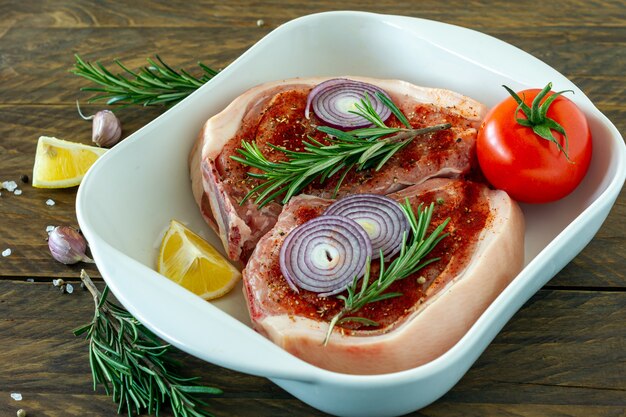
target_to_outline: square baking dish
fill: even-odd
[[[621,190],[626,174],[626,151],[620,133],[574,84],[543,62],[508,44],[478,32],[446,24],[421,19],[356,12],[330,12],[303,17],[287,23],[270,33],[195,93],[123,141],[97,161],[83,181],[77,196],[77,216],[101,274],[117,298],[129,311],[164,340],[197,357],[231,369],[268,378],[304,402],[328,413],[344,416],[397,416],[424,407],[446,393],[466,372],[513,314],[539,289],[579,253],[597,232]],[[454,347],[437,359],[423,366],[392,374],[361,376],[330,372],[301,361],[252,330],[240,287],[216,302],[205,302],[154,271],[159,241],[170,220],[179,219],[218,248],[221,242],[204,222],[192,197],[188,169],[188,154],[204,122],[248,88],[267,81],[296,77],[356,75],[407,80],[417,85],[450,89],[479,100],[491,107],[506,97],[503,83],[515,90],[540,87],[552,80],[555,90],[573,89],[572,100],[586,113],[594,139],[593,159],[587,176],[573,194],[553,204],[522,205],[526,220],[525,267]]]

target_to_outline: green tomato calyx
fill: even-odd
[[[574,93],[571,89],[553,93],[542,103],[542,101],[551,90],[553,84],[550,82],[544,87],[534,99],[529,107],[520,96],[508,87],[504,85],[503,86],[518,104],[514,114],[514,117],[517,123],[523,126],[530,127],[536,135],[555,144],[559,150],[563,153],[568,161],[570,161],[568,154],[569,147],[568,138],[564,128],[557,122],[547,116],[547,111],[556,98],[566,92]],[[564,136],[565,140],[565,149],[553,135],[552,130],[556,131]],[[525,118],[517,117],[520,111],[524,114]]]

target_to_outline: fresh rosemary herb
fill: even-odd
[[[107,300],[108,286],[101,294],[83,269],[80,278],[93,296],[95,304],[95,313],[92,322],[73,331],[76,336],[86,333],[89,344],[89,357],[95,390],[98,384],[102,384],[107,395],[112,395],[114,401],[118,403],[118,413],[127,412],[128,416],[138,415],[144,412],[157,415],[165,403],[168,401],[175,417],[206,417],[212,415],[200,407],[208,405],[196,397],[197,394],[222,394],[221,390],[214,388],[197,385],[197,378],[187,378],[179,376],[176,371],[177,364],[169,355],[169,345],[164,344],[127,311]]]
[[[424,211],[421,203],[418,207],[416,215],[407,199],[401,206],[409,222],[411,229],[410,237],[405,231],[402,241],[400,253],[390,264],[385,267],[384,259],[381,251],[378,279],[370,283],[370,276],[371,264],[368,259],[364,276],[361,281],[359,289],[358,276],[347,289],[348,296],[340,295],[336,297],[344,302],[344,307],[331,319],[324,343],[327,344],[334,328],[338,324],[351,321],[373,326],[379,325],[374,321],[360,316],[351,316],[367,304],[400,296],[403,293],[393,292],[384,293],[394,282],[410,276],[427,265],[440,259],[436,258],[424,259],[442,239],[449,234],[441,234],[450,220],[449,217],[437,227],[430,235],[426,237],[427,230],[431,222],[434,207],[433,203]]]
[[[411,128],[407,118],[393,102],[378,92],[377,97],[388,107],[405,126],[396,128],[388,127],[376,112],[367,96],[356,105],[357,109],[354,113],[363,117],[372,123],[375,127],[361,128],[346,132],[326,126],[318,126],[317,130],[328,135],[325,139],[329,144],[322,143],[309,136],[308,141],[303,141],[304,151],[292,151],[269,143],[268,146],[287,155],[287,161],[270,162],[254,142],[242,141],[242,146],[237,151],[241,156],[231,156],[232,159],[252,168],[256,168],[262,172],[248,172],[249,176],[264,181],[245,194],[240,204],[255,195],[255,202],[262,207],[281,196],[283,204],[315,180],[322,182],[335,175],[340,175],[335,188],[335,194],[348,173],[353,169],[359,170],[372,169],[378,171],[391,157],[410,143],[419,135],[450,128],[451,124],[447,123],[418,129]]]
[[[149,65],[135,72],[129,69],[118,60],[114,61],[128,77],[121,74],[114,74],[99,62],[92,64],[81,59],[79,55],[75,55],[76,61],[75,65],[71,72],[102,86],[100,87],[85,87],[80,90],[99,93],[87,101],[92,102],[100,100],[107,100],[107,104],[141,104],[145,106],[154,105],[173,105],[186,97],[215,76],[218,72],[199,62],[198,65],[204,73],[199,77],[195,77],[183,69],[176,71],[169,66],[156,54],[156,63],[153,59],[147,58]]]

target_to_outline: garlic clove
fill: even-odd
[[[99,111],[94,115],[88,116],[84,116],[80,108],[78,100],[77,99],[76,104],[79,115],[85,120],[92,120],[92,141],[101,147],[111,147],[118,143],[121,137],[122,129],[120,121],[111,110],[103,110]]]
[[[101,110],[94,115],[92,127],[92,141],[102,147],[112,147],[117,143],[121,137],[122,129],[120,120],[116,117],[114,113],[108,110]]]
[[[74,229],[67,226],[58,226],[49,234],[48,241],[49,249],[54,259],[65,264],[74,264],[78,262],[85,262],[91,263],[95,262],[84,254],[87,248],[87,243],[83,236]]]

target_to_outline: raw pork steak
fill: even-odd
[[[295,150],[302,150],[302,140],[310,136],[323,141],[325,136],[315,129],[321,122],[313,115],[307,120],[304,113],[308,92],[315,86],[328,78],[301,78],[267,83],[251,89],[234,100],[225,110],[208,120],[200,134],[190,156],[190,168],[194,195],[205,219],[220,236],[229,257],[233,260],[247,260],[259,239],[274,225],[282,207],[277,201],[259,209],[252,198],[240,206],[240,201],[258,182],[247,175],[248,168],[230,158],[236,154],[242,140],[255,141],[269,160],[278,161],[285,156],[267,145],[272,144]],[[463,95],[445,90],[419,87],[403,81],[349,77],[354,79],[374,84],[384,89],[408,118],[414,128],[424,127],[447,122],[453,124],[451,129],[421,136],[393,157],[381,170],[374,172],[367,170],[348,174],[339,190],[339,196],[363,192],[387,194],[421,182],[432,177],[455,177],[468,173],[473,165],[476,131],[486,111],[483,105]],[[336,184],[336,177],[325,182],[311,184],[304,193],[322,197],[329,197]],[[389,126],[400,126],[399,121],[393,115],[388,121]]]
[[[334,297],[322,297],[305,290],[295,293],[286,282],[280,271],[279,252],[284,239],[295,227],[321,214],[332,201],[305,195],[294,197],[285,207],[271,231],[261,238],[244,271],[244,288],[251,317],[256,329],[281,347],[304,360],[320,367],[339,372],[358,374],[379,374],[409,369],[437,358],[458,342],[486,308],[521,270],[523,259],[524,225],[522,213],[516,203],[503,191],[491,190],[482,184],[462,180],[432,179],[388,196],[402,202],[408,197],[414,208],[420,203],[428,204],[435,202],[432,229],[448,217],[452,218],[445,230],[450,234],[440,242],[428,257],[442,257],[414,275],[393,283],[388,292],[401,292],[403,296],[368,304],[356,314],[378,322],[379,326],[373,328],[349,322],[335,329],[327,346],[322,344],[330,319],[342,308],[342,302]],[[377,277],[378,266],[373,264],[372,279]]]

